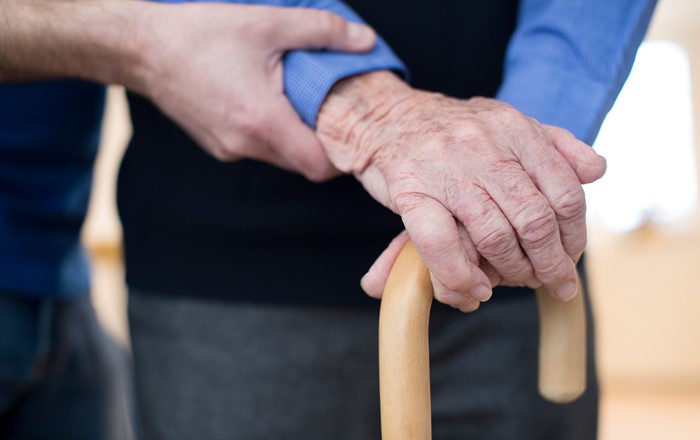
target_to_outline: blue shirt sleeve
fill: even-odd
[[[392,70],[407,75],[407,69],[382,38],[378,37],[377,43],[373,50],[367,53],[355,54],[327,51],[318,51],[298,50],[288,52],[284,60],[285,74],[284,82],[286,94],[304,121],[314,129],[318,112],[323,101],[333,85],[342,78],[371,71],[384,70]],[[314,1],[302,1],[295,5],[326,10],[341,16],[352,22],[364,22],[350,7],[341,2],[333,0],[316,0]]]
[[[607,113],[610,109],[630,71],[638,47],[647,28],[657,0],[522,0],[519,12],[518,25],[509,45],[506,57],[504,79],[497,97],[544,123],[564,127],[580,139],[590,144],[594,140]]]
[[[345,53],[323,50],[291,50],[284,57],[284,91],[294,107],[305,123],[314,128],[320,106],[333,85],[339,80],[353,75],[380,70],[392,70],[406,76],[408,71],[405,66],[380,36],[372,51],[358,54]],[[277,6],[282,7],[300,7],[324,10],[337,14],[350,21],[363,23],[362,19],[347,5],[337,0],[217,0],[221,2]],[[213,0],[158,0],[169,3],[182,3],[188,1],[198,2],[215,1]]]

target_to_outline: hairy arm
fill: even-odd
[[[130,1],[100,0],[75,1],[67,0],[50,1],[46,0],[1,0],[0,8],[0,82],[31,80],[54,78],[76,78],[105,83],[119,83],[138,90],[142,88],[139,69],[144,64],[143,53],[139,50],[134,29],[138,26],[137,17],[143,17],[152,7],[149,3]]]
[[[282,57],[291,49],[324,49],[355,52],[365,52],[375,45],[375,34],[366,26],[351,23],[337,15],[320,10],[253,5],[202,3],[165,4],[131,0],[0,0],[0,82],[52,78],[75,78],[105,83],[118,83],[149,98],[166,114],[179,124],[211,155],[225,161],[249,158],[265,161],[283,168],[299,172],[313,180],[323,180],[337,174],[311,129],[302,120],[285,95]]]

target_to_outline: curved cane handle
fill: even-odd
[[[433,293],[429,272],[412,243],[408,242],[399,256],[390,274],[382,299],[379,324],[379,349],[382,438],[386,440],[427,440],[431,438],[431,418],[428,331],[429,316]],[[581,293],[568,303],[561,303],[554,300],[544,291],[537,292],[541,318],[540,333],[540,393],[546,398],[555,402],[564,403],[576,398],[585,390],[585,318]]]
[[[426,440],[431,438],[431,414],[428,333],[429,314],[433,298],[433,290],[428,269],[423,263],[413,243],[409,241],[402,250],[391,271],[382,298],[379,322],[379,356],[381,417],[382,439],[387,440]]]

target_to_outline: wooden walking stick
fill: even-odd
[[[400,254],[390,274],[382,299],[379,327],[379,350],[382,439],[387,440],[431,440],[431,419],[428,332],[429,317],[433,294],[429,273],[410,240]],[[569,302],[563,303],[555,300],[544,290],[538,289],[537,296],[540,313],[539,388],[541,395],[549,400],[559,403],[569,402],[580,396],[585,389],[586,364],[585,315],[582,292]]]

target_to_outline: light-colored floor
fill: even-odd
[[[694,391],[672,391],[661,389],[654,390],[630,389],[609,387],[606,391],[602,400],[601,417],[601,440],[696,440],[700,439],[700,392]]]

